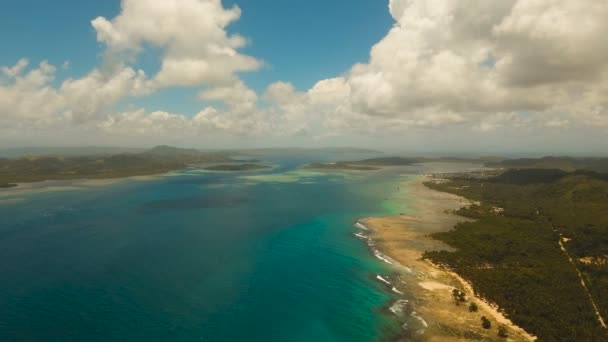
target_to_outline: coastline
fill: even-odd
[[[64,180],[48,180],[35,182],[17,183],[17,186],[9,188],[0,189],[0,205],[5,204],[12,204],[11,200],[16,196],[28,195],[33,193],[37,193],[59,191],[73,191],[95,187],[105,186],[124,181],[147,181],[156,180],[171,174],[172,172],[144,175],[129,176],[114,178],[83,178]]]
[[[497,307],[483,299],[475,296],[472,285],[457,274],[423,259],[423,252],[431,250],[451,250],[450,246],[430,238],[429,234],[450,230],[454,225],[468,219],[451,213],[455,210],[470,204],[469,200],[452,194],[444,193],[427,188],[423,183],[431,179],[426,176],[420,176],[401,185],[412,199],[415,216],[404,215],[384,217],[369,217],[360,219],[354,224],[357,229],[356,237],[366,241],[375,256],[394,268],[394,273],[390,275],[378,275],[378,280],[386,285],[388,290],[399,296],[389,309],[402,323],[402,338],[425,341],[458,341],[469,340],[492,341],[534,341],[535,337],[529,334],[506,318]],[[465,292],[468,300],[458,306],[451,295],[454,288]],[[484,329],[481,325],[481,316],[487,317],[491,322],[492,329]],[[498,337],[497,330],[499,326],[505,327],[508,333],[508,339]],[[478,309],[475,313],[469,311],[469,303],[475,303]]]

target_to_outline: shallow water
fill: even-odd
[[[91,341],[121,340],[138,341],[162,340],[241,341],[369,341],[400,329],[391,317],[380,312],[395,299],[374,277],[388,271],[387,265],[372,256],[365,244],[353,237],[352,221],[361,216],[394,214],[407,211],[407,199],[397,190],[403,175],[419,172],[416,167],[375,172],[319,172],[299,170],[298,166],[308,160],[277,158],[275,169],[250,173],[213,173],[189,170],[147,181],[128,180],[69,191],[34,192],[18,195],[18,201],[4,196],[0,211],[0,340]]]

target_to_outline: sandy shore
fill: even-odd
[[[470,203],[468,200],[457,196],[432,190],[422,184],[429,179],[422,176],[401,185],[402,191],[407,191],[408,197],[412,199],[412,208],[416,216],[376,217],[362,219],[358,221],[370,230],[361,230],[369,239],[368,244],[395,265],[395,273],[386,279],[392,283],[394,293],[403,293],[402,299],[394,304],[391,310],[403,319],[406,339],[423,341],[530,341],[534,338],[505,318],[496,307],[474,297],[472,287],[456,274],[442,269],[421,258],[424,251],[441,249],[450,250],[449,246],[428,237],[430,233],[450,230],[455,224],[466,219],[450,213],[454,210]],[[467,293],[467,302],[456,306],[451,293],[454,287]],[[481,328],[481,316],[485,316],[492,321],[492,328],[488,330]],[[508,339],[499,338],[497,332],[500,324],[508,329]],[[469,312],[469,305],[473,301],[479,308],[477,312]]]
[[[16,197],[33,193],[51,192],[60,191],[74,191],[96,187],[101,187],[125,181],[147,181],[159,179],[168,174],[159,174],[155,175],[150,175],[132,176],[119,178],[89,179],[57,180],[51,180],[27,183],[20,183],[15,187],[3,189],[0,189],[0,204],[14,204],[18,199]]]

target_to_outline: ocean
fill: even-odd
[[[360,217],[408,212],[406,195],[398,191],[399,183],[421,171],[414,167],[368,172],[323,172],[300,169],[301,165],[321,157],[273,157],[274,169],[254,172],[216,173],[190,169],[146,180],[120,180],[102,185],[74,182],[59,182],[53,189],[24,193],[0,192],[0,341],[373,341],[388,337],[401,329],[386,309],[396,298],[375,278],[390,271],[389,266],[373,256],[365,244],[353,236],[353,222]]]

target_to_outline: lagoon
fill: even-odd
[[[3,196],[0,208],[0,340],[93,341],[121,340],[138,341],[162,340],[185,341],[370,341],[390,335],[401,328],[385,311],[395,297],[376,280],[376,275],[389,272],[386,265],[369,253],[366,245],[354,237],[353,223],[358,217],[393,214],[407,210],[407,199],[397,192],[399,182],[420,171],[415,167],[368,172],[318,171],[300,169],[309,159],[276,157],[274,169],[251,172],[213,173],[197,170],[187,170],[145,180],[123,180],[97,186],[66,186],[66,191],[37,191]]]

